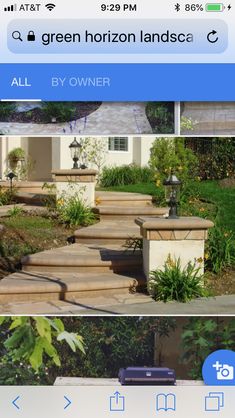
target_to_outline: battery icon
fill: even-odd
[[[221,3],[210,3],[206,4],[205,10],[208,12],[223,12],[225,10],[225,6]]]

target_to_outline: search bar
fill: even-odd
[[[221,19],[168,19],[164,20],[156,19],[135,20],[131,19],[98,20],[94,19],[86,20],[67,20],[53,19],[43,20],[39,19],[31,20],[18,19],[11,22],[8,26],[8,49],[15,54],[221,54],[228,48],[228,25]]]

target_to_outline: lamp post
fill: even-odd
[[[8,173],[6,177],[7,177],[7,178],[10,182],[10,191],[12,195],[13,187],[13,179],[17,177],[13,172],[9,172],[11,173]]]
[[[87,153],[85,152],[81,152],[81,162],[82,162],[80,166],[81,169],[86,169],[88,168],[87,163]]]
[[[178,179],[176,175],[175,175],[172,170],[171,173],[168,178],[164,180],[163,184],[165,187],[165,194],[166,200],[170,207],[169,216],[170,219],[178,219],[179,217],[177,211],[178,203],[180,199],[180,190],[182,182]]]
[[[79,169],[78,162],[80,157],[81,151],[82,146],[81,145],[76,139],[75,137],[74,140],[69,146],[71,154],[72,159],[74,163],[73,165],[73,169]]]

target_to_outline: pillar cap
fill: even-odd
[[[93,175],[97,175],[98,173],[98,171],[97,170],[89,169],[56,169],[58,170],[53,170],[51,173],[58,176],[60,175],[65,176],[65,175],[70,176],[74,175],[77,176]]]
[[[177,219],[161,218],[154,218],[140,217],[135,220],[136,224],[140,226],[146,230],[205,230],[213,227],[215,225],[212,221],[197,217],[181,217]]]

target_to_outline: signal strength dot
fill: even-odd
[[[47,4],[44,6],[50,11],[51,11],[57,6],[55,4],[51,3]]]

